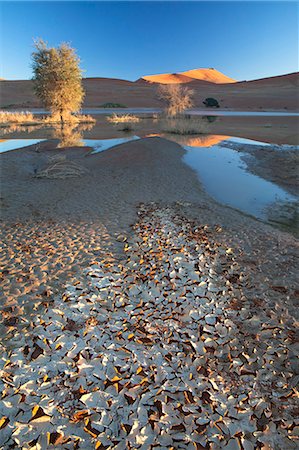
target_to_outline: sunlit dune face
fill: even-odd
[[[230,138],[232,136],[216,135],[205,135],[191,136],[193,137],[188,136],[178,135],[166,133],[154,134],[149,134],[144,137],[159,137],[176,142],[177,143],[184,146],[195,147],[210,147],[217,144]]]
[[[142,77],[142,79],[152,83],[165,84],[181,84],[188,83],[194,81],[193,79],[184,75],[178,74],[162,74],[158,75],[151,75]]]
[[[191,78],[197,80],[201,80],[206,81],[217,84],[228,83],[233,83],[237,81],[233,79],[216,70],[217,69],[193,69],[195,70],[184,71],[186,72],[181,72],[180,74]]]
[[[204,68],[202,69],[196,69],[172,74],[170,73],[151,75],[143,76],[142,79],[149,82],[153,83],[166,84],[182,84],[191,82],[196,81],[204,81],[216,84],[234,83],[237,81],[233,79],[214,69],[210,68],[206,69]]]

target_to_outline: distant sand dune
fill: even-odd
[[[205,81],[216,84],[235,83],[235,80],[212,68],[202,68],[176,73],[170,74],[168,73],[164,74],[150,75],[144,76],[140,79],[153,83],[169,84],[178,83],[188,83],[197,80]]]

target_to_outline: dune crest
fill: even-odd
[[[141,77],[141,81],[142,80],[153,83],[170,84],[178,84],[187,83],[198,80],[216,84],[235,83],[235,80],[227,76],[215,69],[211,68],[200,68],[183,72],[175,73],[169,73],[152,75],[148,75]]]

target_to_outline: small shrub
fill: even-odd
[[[203,104],[207,107],[215,107],[219,108],[220,105],[219,105],[218,101],[214,98],[206,98],[203,102]]]
[[[119,103],[106,102],[108,103],[105,103],[99,106],[102,108],[127,108],[127,106]]]
[[[159,98],[165,102],[166,106],[165,111],[168,116],[175,116],[183,112],[187,109],[191,108],[193,104],[192,98],[193,94],[193,90],[189,89],[188,87],[184,87],[179,84],[171,84],[165,85],[161,84],[158,88],[158,94]]]

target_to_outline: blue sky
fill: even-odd
[[[81,65],[88,77],[113,77],[134,80],[145,74],[180,71],[202,67],[213,67],[238,80],[252,79],[298,71],[298,3],[285,1],[263,2],[182,2],[70,2],[49,1],[37,2],[1,2],[0,22],[0,77],[8,79],[31,79],[30,56],[33,49],[33,38],[41,37],[53,47],[66,40],[76,48],[81,60]]]

